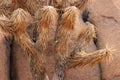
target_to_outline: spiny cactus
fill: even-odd
[[[60,78],[60,80],[64,80],[65,78],[65,72],[66,64],[65,66],[66,62],[66,58],[67,58],[69,54],[68,53],[68,41],[70,37],[70,35],[72,32],[74,28],[75,20],[76,22],[76,17],[78,17],[79,13],[77,8],[73,6],[71,7],[69,7],[65,9],[63,14],[62,15],[61,21],[60,25],[57,30],[56,36],[55,40],[56,39],[55,51],[56,65],[56,72],[57,74]]]
[[[68,69],[78,66],[84,67],[85,65],[90,64],[92,66],[104,60],[109,60],[112,56],[112,51],[114,50],[110,49],[106,49],[108,48],[99,50],[96,51],[91,53],[87,53],[83,51],[77,53],[73,56],[71,56],[68,58],[67,69]]]
[[[74,48],[73,51],[69,52],[68,50],[68,46],[71,35],[72,34],[75,27],[76,21],[79,20],[80,11],[84,10],[86,3],[87,5],[88,0],[0,0],[0,29],[4,31],[6,33],[13,35],[14,39],[21,47],[25,52],[27,57],[31,59],[30,65],[34,80],[49,80],[49,79],[46,73],[45,65],[45,61],[46,51],[48,46],[49,38],[52,36],[49,36],[49,31],[51,27],[56,26],[57,26],[56,32],[55,35],[55,42],[56,40],[55,47],[55,57],[56,65],[55,67],[57,75],[58,76],[60,80],[65,80],[66,74],[66,70],[77,66],[84,66],[88,64],[94,65],[95,64],[111,57],[112,55],[112,49],[107,48],[99,50],[96,51],[88,54],[86,52],[82,51],[81,50],[82,47],[86,45],[96,37],[94,25],[88,22],[86,23],[86,27],[82,27],[77,38],[77,43]],[[37,21],[38,21],[37,28],[39,35],[37,40],[34,44],[29,37],[26,31],[26,28],[32,23],[33,19],[35,16],[39,17]],[[57,10],[63,12],[59,14],[58,14]],[[7,10],[8,5],[11,10]],[[6,17],[11,16],[10,19]],[[53,6],[48,6],[48,5],[52,5]],[[12,14],[12,15],[9,14],[13,13]],[[47,6],[42,6],[45,5]]]
[[[44,68],[43,65],[43,59],[40,59],[44,57],[40,57],[38,51],[35,49],[34,44],[31,40],[27,34],[25,30],[31,22],[32,20],[32,18],[30,14],[26,11],[23,11],[25,10],[18,8],[20,9],[15,10],[12,15],[10,19],[13,23],[12,22],[11,28],[12,26],[14,38],[24,50],[27,54],[26,56],[31,57],[32,60],[33,58],[33,62],[30,63],[32,64],[31,67],[32,68],[34,67],[36,72],[37,77],[39,74],[39,76],[46,75],[43,69]],[[43,80],[45,79],[36,79],[36,77],[36,76],[32,76],[35,78],[35,80]]]
[[[28,11],[33,15],[34,15],[34,14],[37,9],[37,5],[36,7],[37,3],[36,5],[36,0],[11,0],[11,8],[13,11],[18,8],[21,8]]]
[[[110,57],[111,55],[112,50],[110,49],[102,49],[92,53],[88,54],[85,54],[87,53],[81,51],[81,48],[86,45],[96,37],[95,32],[95,30],[94,25],[88,22],[86,22],[86,27],[81,27],[81,29],[79,33],[76,46],[75,46],[73,51],[70,54],[68,51],[68,43],[72,33],[73,33],[74,27],[76,23],[74,22],[76,22],[79,15],[79,11],[77,7],[73,6],[71,7],[66,8],[63,14],[62,15],[60,26],[58,26],[57,33],[56,32],[56,36],[55,40],[56,38],[55,52],[56,52],[55,56],[56,62],[56,72],[60,80],[65,80],[65,78],[66,70],[77,66],[84,66],[88,64],[94,65],[94,64],[106,59]]]
[[[0,26],[2,31],[8,34],[10,34],[14,31],[13,30],[10,26],[12,24],[10,20],[9,21],[9,17],[8,19],[3,13],[1,16],[0,14]]]
[[[36,45],[41,54],[44,52],[45,52],[46,48],[47,48],[49,39],[51,36],[49,36],[50,27],[51,28],[54,26],[56,26],[56,24],[58,16],[57,12],[55,8],[51,6],[44,6],[40,11],[38,15],[41,14],[40,17],[41,15],[40,20],[38,24],[38,29],[37,29],[39,33],[38,39],[36,43]]]
[[[40,10],[41,11],[36,14],[39,15],[40,15],[40,20],[38,24],[38,29],[37,29],[39,33],[38,39],[37,40],[35,44],[36,49],[38,50],[40,55],[45,55],[43,56],[47,55],[46,52],[48,46],[49,38],[52,36],[49,36],[50,32],[50,29],[54,26],[56,26],[56,24],[58,16],[57,12],[55,8],[51,6],[45,6]],[[45,57],[42,58],[42,59],[44,62],[45,64]],[[40,80],[39,78],[38,80]],[[42,78],[41,80],[43,80]],[[45,65],[44,66],[45,68]]]

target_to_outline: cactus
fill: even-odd
[[[55,51],[54,49],[55,53],[54,55],[55,59],[55,71],[60,80],[65,80],[66,75],[66,71],[71,68],[73,68],[77,66],[84,66],[88,64],[92,65],[92,66],[104,60],[105,60],[109,59],[112,55],[113,49],[111,49],[107,48],[98,50],[94,52],[88,54],[84,51],[82,51],[82,47],[85,46],[91,42],[96,36],[95,26],[89,22],[83,23],[86,25],[82,27],[80,25],[81,29],[79,31],[76,42],[77,42],[72,52],[68,52],[69,46],[69,42],[74,31],[76,24],[78,23],[82,24],[77,20],[80,20],[79,17],[81,13],[85,7],[88,1],[89,0],[46,0],[48,1],[42,0],[0,0],[0,12],[0,26],[2,30],[6,33],[11,34],[14,38],[14,39],[21,47],[25,52],[27,54],[25,54],[30,60],[30,64],[31,70],[34,80],[49,80],[49,78],[46,72],[45,66],[47,53],[46,55],[46,53],[50,39],[51,36],[49,36],[51,27],[55,26],[56,27],[55,40],[55,47],[54,45]],[[26,30],[30,24],[34,24],[33,23],[37,24],[37,28],[38,38],[36,42],[34,43],[27,33]],[[6,10],[9,5],[10,10]],[[48,5],[52,5],[53,6],[48,6]],[[41,4],[44,3],[43,5]]]

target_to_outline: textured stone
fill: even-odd
[[[30,69],[30,64],[28,58],[25,54],[24,50],[22,49],[21,48],[18,44],[18,42],[17,44],[14,40],[12,47],[11,62],[11,80],[33,80],[32,77],[32,75]]]
[[[120,80],[120,57],[119,59],[120,55],[120,51],[119,50],[120,46],[119,42],[120,38],[119,33],[120,35],[120,7],[118,2],[120,2],[120,0],[95,0],[93,3],[88,5],[88,9],[90,13],[89,15],[89,19],[92,23],[96,25],[97,34],[97,38],[98,42],[97,41],[97,46],[99,49],[104,48],[105,48],[107,44],[107,46],[115,48],[116,50],[113,55],[113,60],[112,60],[108,63],[105,62],[101,63],[101,70],[102,74],[101,76],[103,80]]]
[[[10,74],[9,76],[10,72],[9,73],[10,70],[10,47],[12,39],[12,37],[8,34],[2,31],[0,27],[0,80],[10,80]]]

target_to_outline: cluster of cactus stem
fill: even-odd
[[[56,65],[55,67],[56,73],[59,78],[59,80],[65,80],[66,72],[68,69],[73,68],[77,66],[84,66],[88,64],[94,65],[95,64],[102,61],[103,60],[110,58],[112,50],[108,48],[102,49],[89,54],[81,50],[82,47],[86,45],[96,37],[95,34],[95,30],[94,25],[89,22],[85,23],[87,27],[82,27],[79,33],[79,35],[77,39],[77,43],[73,51],[69,53],[68,50],[68,43],[72,32],[73,32],[75,24],[76,24],[76,19],[79,18],[80,13],[84,8],[88,1],[89,0],[49,0],[46,1],[42,0],[1,0],[0,6],[0,10],[2,11],[0,14],[0,28],[6,33],[11,34],[14,38],[14,40],[18,42],[21,47],[25,52],[27,57],[31,59],[30,63],[31,65],[31,71],[35,80],[49,80],[48,75],[47,77],[45,66],[46,52],[50,36],[49,37],[50,32],[50,28],[54,26],[56,27],[55,40],[55,57]],[[35,44],[30,38],[26,31],[26,29],[29,25],[34,23],[36,20],[37,28],[38,26],[37,31],[39,35],[37,40]],[[38,5],[42,5],[43,1],[45,5],[41,6]],[[10,6],[10,9],[8,9],[8,6]],[[37,19],[36,16],[40,18]]]

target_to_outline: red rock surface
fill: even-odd
[[[9,80],[10,78],[10,74],[9,76],[10,72],[9,73],[10,70],[10,46],[12,39],[10,35],[2,31],[0,27],[0,80]]]
[[[12,47],[11,60],[11,80],[33,80],[32,77],[32,75],[30,69],[30,64],[28,59],[30,58],[26,57],[24,50],[22,49],[21,48],[14,40]]]
[[[100,48],[105,48],[106,44],[107,45],[110,47],[112,47],[116,49],[116,52],[114,52],[113,57],[114,59],[108,63],[105,62],[101,63],[101,67],[102,73],[101,71],[102,77],[101,75],[102,79],[103,80],[120,80],[120,57],[119,59],[120,55],[120,48],[119,50],[120,46],[119,42],[120,40],[120,7],[120,3],[117,2],[120,2],[120,0],[95,0],[92,4],[88,6],[88,9],[90,13],[89,17],[90,21],[91,21],[96,25],[97,33],[97,39],[98,41],[97,46],[100,50]]]

